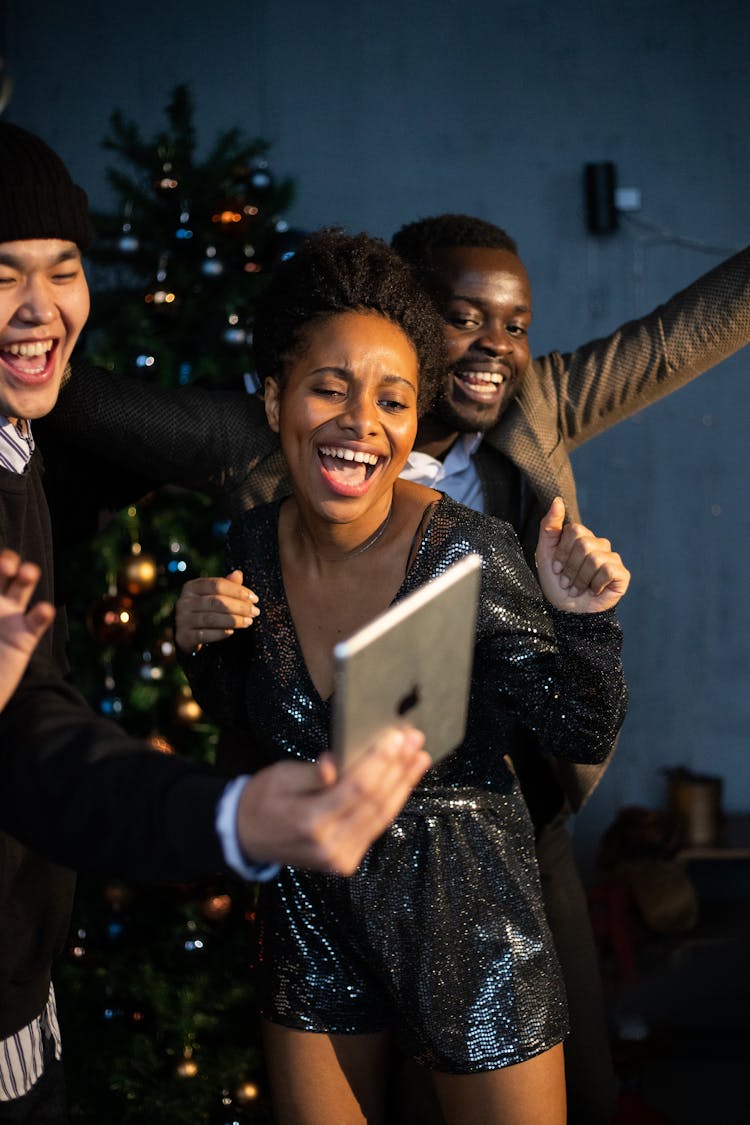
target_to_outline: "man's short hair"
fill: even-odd
[[[392,236],[391,245],[399,255],[421,273],[431,266],[433,252],[439,248],[458,247],[476,247],[505,250],[513,254],[518,255],[516,242],[501,228],[489,222],[463,214],[442,214],[437,216],[423,219],[404,225]]]

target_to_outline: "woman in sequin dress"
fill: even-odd
[[[542,907],[529,818],[507,756],[521,727],[532,728],[552,753],[590,762],[605,757],[623,718],[626,695],[619,658],[620,632],[611,609],[627,587],[629,574],[606,542],[579,528],[563,530],[563,503],[557,500],[543,522],[538,553],[539,589],[509,525],[467,509],[439,493],[399,478],[444,361],[439,320],[399,259],[379,240],[327,232],[314,237],[276,276],[255,327],[255,348],[269,423],[279,434],[294,490],[288,499],[245,513],[231,528],[228,543],[229,577],[188,582],[178,603],[177,638],[196,697],[216,720],[244,730],[258,757],[315,759],[328,744],[333,645],[470,551],[484,559],[467,735],[458,750],[429,771],[402,812],[348,880],[286,867],[260,891],[259,987],[267,1062],[278,1125],[384,1122],[385,1073],[390,1039],[431,1071],[448,1125],[561,1125],[565,1118],[562,1042],[567,1028],[564,994]],[[596,570],[595,592],[576,593],[586,585]],[[253,617],[251,589],[261,613]]]

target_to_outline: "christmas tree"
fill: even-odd
[[[251,960],[254,889],[237,884],[146,889],[82,879],[68,952],[57,978],[73,1121],[189,1124],[269,1121],[254,1015]],[[221,133],[202,161],[197,158],[191,99],[187,87],[179,86],[166,107],[167,127],[146,141],[136,124],[115,111],[105,146],[120,159],[107,173],[119,203],[117,212],[96,215],[97,238],[89,271],[95,300],[85,347],[94,363],[173,388],[189,382],[252,389],[252,313],[270,268],[293,251],[298,237],[282,217],[293,195],[290,181],[276,182],[268,165],[266,142],[246,139],[236,127]],[[221,573],[222,540],[227,526],[208,498],[165,487],[114,515],[99,536],[67,561],[71,626],[71,660],[78,682],[95,708],[151,742],[155,750],[212,762],[217,733],[202,715],[175,660],[171,618],[182,583],[192,576]]]

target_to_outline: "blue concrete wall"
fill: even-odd
[[[189,80],[195,96],[199,134],[208,145],[216,130],[238,124],[273,141],[273,166],[299,180],[292,220],[305,228],[335,222],[389,236],[404,220],[455,208],[493,219],[517,236],[535,292],[534,351],[573,347],[648,309],[748,240],[750,15],[744,0],[622,0],[618,3],[475,0],[474,4],[314,1],[208,3],[191,0],[100,5],[19,0],[5,6],[5,53],[16,84],[8,116],[42,133],[61,150],[97,205],[107,201],[101,140],[116,105],[154,131],[172,86]],[[723,775],[727,809],[750,809],[750,713],[747,558],[750,540],[746,429],[750,413],[750,354],[745,353],[576,454],[583,509],[591,525],[610,534],[635,573],[622,614],[633,703],[616,760],[576,829],[583,859],[620,803],[661,803],[663,766],[682,764]],[[586,236],[583,220],[582,165],[599,159],[617,163],[619,185],[640,188],[643,206],[636,219],[605,239]]]

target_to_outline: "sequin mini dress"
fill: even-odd
[[[533,731],[550,753],[590,763],[606,757],[621,723],[627,699],[620,661],[621,634],[613,612],[579,616],[553,610],[544,600],[509,524],[474,512],[444,496],[437,503],[396,601],[472,551],[484,558],[467,736],[457,751],[429,770],[392,826],[373,844],[354,876],[345,879],[286,867],[261,889],[259,969],[262,1012],[269,1020],[304,1031],[352,1034],[388,1030],[406,1053],[425,1066],[448,1073],[470,1073],[522,1062],[563,1040],[568,1026],[564,990],[542,905],[530,818],[506,756],[523,727]],[[285,596],[278,549],[278,503],[246,512],[230,529],[228,559],[258,596],[261,612],[251,628],[201,650],[186,669],[199,703],[218,721],[242,728],[265,759],[316,759],[330,743],[331,702],[320,697],[308,674]]]

